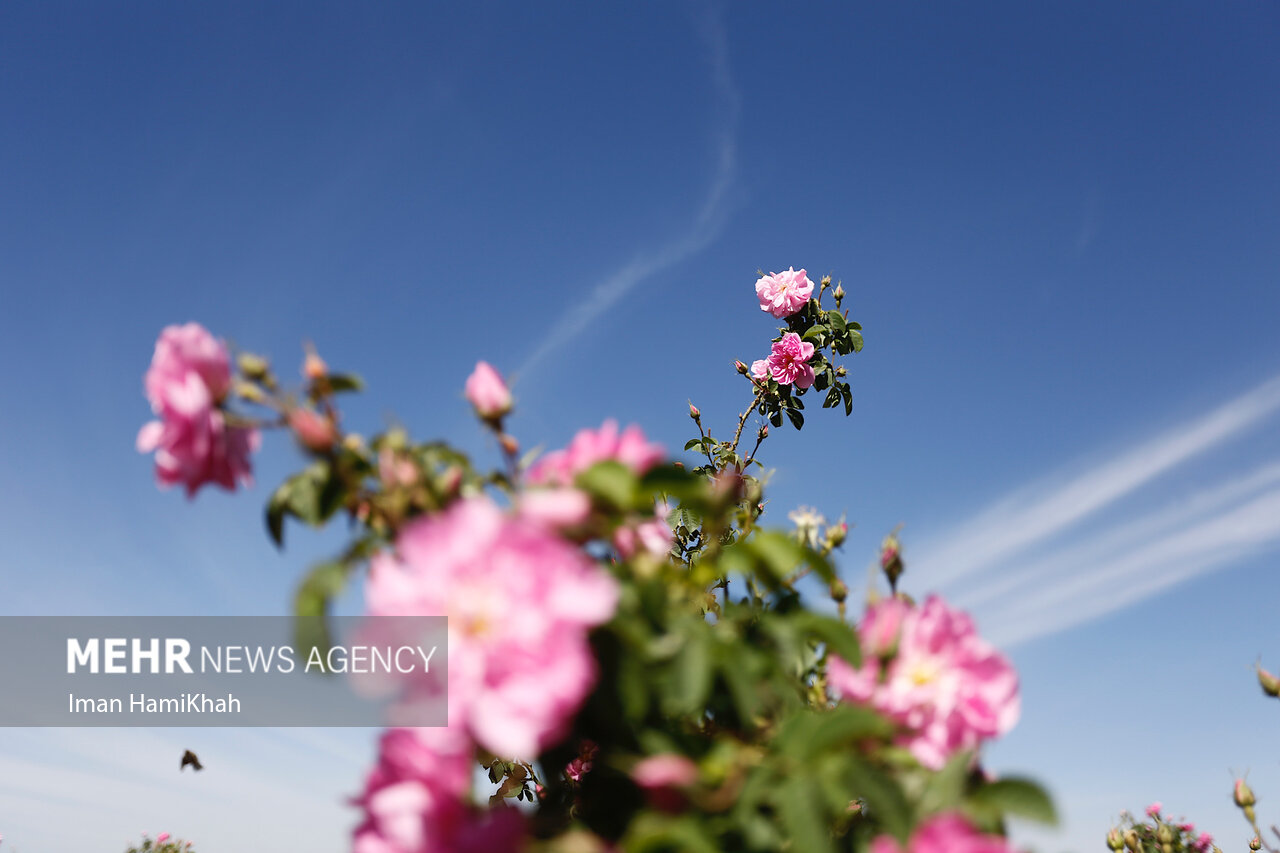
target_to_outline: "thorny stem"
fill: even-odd
[[[765,392],[764,388],[758,388],[750,405],[741,413],[732,444],[732,450],[736,453],[740,440],[743,429],[748,418],[756,408],[760,402]]]

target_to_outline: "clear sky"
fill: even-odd
[[[370,391],[347,412],[346,426],[371,432],[394,420],[492,456],[460,397],[462,381],[478,357],[514,376],[520,407],[513,426],[526,446],[553,445],[609,416],[640,423],[675,450],[688,438],[687,398],[723,431],[745,397],[729,363],[762,356],[773,328],[751,293],[756,271],[796,267],[841,278],[868,347],[851,361],[855,416],[813,417],[802,435],[782,430],[766,445],[775,522],[801,502],[855,524],[842,567],[860,583],[882,535],[902,521],[911,590],[942,589],[1008,649],[1024,678],[1024,720],[989,756],[995,770],[1032,772],[1052,788],[1066,819],[1059,833],[1024,835],[1044,853],[1096,850],[1117,812],[1158,799],[1242,850],[1247,832],[1229,801],[1230,771],[1250,771],[1264,817],[1280,820],[1277,708],[1256,690],[1250,668],[1257,655],[1280,667],[1276,565],[1280,552],[1280,108],[1280,8],[1274,3],[753,4],[41,3],[0,4],[0,538],[0,613],[283,613],[300,571],[339,540],[295,530],[283,556],[266,542],[259,515],[268,490],[299,458],[284,438],[269,438],[248,495],[158,493],[132,441],[148,413],[140,385],[159,328],[192,319],[293,369],[310,338],[333,367],[361,371]],[[21,853],[119,848],[144,830],[184,833],[208,853],[287,847],[339,852],[371,747],[369,731],[84,730],[0,731],[0,835]],[[178,756],[191,746],[211,768],[199,777],[174,775]]]

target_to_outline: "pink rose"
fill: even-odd
[[[480,417],[486,420],[496,420],[510,412],[513,404],[512,396],[505,382],[499,373],[488,362],[480,361],[465,383],[465,395],[471,403]]]
[[[673,532],[660,513],[659,516],[637,524],[620,527],[614,534],[614,544],[623,559],[628,559],[640,552],[655,556],[662,556],[668,553],[674,540]]]
[[[632,425],[620,433],[616,421],[606,420],[599,430],[584,429],[578,432],[567,448],[547,454],[529,469],[525,478],[533,485],[571,485],[576,475],[602,461],[611,460],[618,461],[638,474],[643,474],[666,457],[661,445],[650,444],[638,426]]]
[[[632,778],[640,788],[644,790],[651,805],[661,811],[678,812],[684,808],[686,801],[683,791],[696,783],[698,778],[698,768],[689,758],[675,754],[663,754],[648,757],[637,763],[631,771]]]
[[[807,361],[814,355],[814,344],[802,340],[795,332],[788,332],[778,341],[773,343],[771,354],[767,360],[767,366],[772,377],[781,384],[792,384],[801,389],[810,387],[815,379],[814,371]]]
[[[1162,802],[1156,801],[1149,805],[1145,810],[1147,815],[1152,818],[1158,817],[1162,809]]]
[[[354,802],[364,810],[364,821],[355,829],[353,849],[357,853],[516,853],[524,847],[524,821],[517,810],[503,806],[487,810],[472,809],[467,803],[474,760],[469,742],[454,729],[387,729],[380,742],[379,761],[367,780],[364,793]]]
[[[840,658],[832,658],[829,670],[830,685],[846,700],[869,705],[907,729],[900,740],[924,766],[938,770],[958,751],[975,749],[985,740],[1006,733],[1017,721],[1020,709],[1017,675],[1004,656],[978,636],[968,615],[950,608],[938,596],[930,596],[923,606],[913,609],[894,598],[869,607],[859,630],[862,646],[870,651],[857,670]],[[874,653],[888,648],[896,633],[896,653],[886,661]]]
[[[312,451],[321,452],[328,450],[337,438],[337,431],[332,420],[306,408],[295,408],[288,414],[288,422],[301,444]]]
[[[531,758],[562,735],[595,680],[595,662],[586,638],[590,628],[611,619],[618,596],[617,582],[578,549],[536,521],[505,514],[487,496],[460,500],[441,513],[416,519],[400,531],[394,550],[373,557],[366,587],[367,610],[373,615],[444,615],[448,617],[448,718],[461,726],[479,743],[498,756]]]
[[[753,378],[760,381],[767,379],[769,375],[768,363],[766,359],[758,359],[751,364],[750,373]]]
[[[534,521],[550,529],[567,530],[578,527],[587,521],[591,510],[591,503],[588,495],[577,489],[565,487],[531,489],[522,493],[517,504],[517,512],[520,517]]]
[[[758,280],[755,286],[756,293],[762,310],[777,318],[783,318],[793,315],[802,309],[809,299],[813,290],[813,284],[808,278],[804,269],[797,271],[790,267],[786,272],[773,273]]]
[[[917,827],[905,848],[889,835],[878,836],[871,844],[870,853],[1012,853],[1008,841],[1002,836],[980,834],[963,816],[948,813],[937,815],[926,820]]]
[[[238,483],[251,484],[250,454],[259,447],[259,432],[247,427],[229,426],[219,405],[230,388],[230,363],[225,347],[198,324],[167,327],[158,339],[152,361],[144,382],[147,396],[158,419],[147,423],[139,432],[136,444],[141,453],[155,452],[155,475],[161,487],[184,484],[189,498],[208,482],[232,491]]]

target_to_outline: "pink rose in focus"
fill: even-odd
[[[394,553],[385,551],[372,559],[365,593],[368,611],[372,616],[439,615],[448,616],[448,716],[491,752],[508,757],[535,757],[542,748],[561,736],[595,679],[595,662],[586,639],[589,629],[610,619],[618,596],[617,582],[581,551],[539,523],[519,515],[507,516],[487,497],[461,499],[442,513],[414,520],[400,532]]]
[[[888,835],[880,835],[871,844],[870,853],[1012,853],[1008,841],[1002,836],[981,834],[962,816],[955,814],[940,814],[926,820],[918,826],[905,847]]]
[[[486,420],[496,420],[510,412],[513,402],[509,389],[500,374],[488,362],[480,361],[466,381],[464,391],[467,398],[471,403],[480,417]]]
[[[572,485],[575,476],[601,461],[616,460],[638,474],[643,474],[665,458],[665,451],[660,445],[650,443],[638,426],[631,425],[619,434],[617,421],[607,420],[599,430],[584,429],[578,432],[567,448],[547,454],[530,468],[526,475],[527,482],[536,485]]]
[[[786,272],[772,273],[756,281],[755,290],[762,310],[777,318],[783,318],[793,315],[802,309],[812,294],[814,284],[808,279],[805,269],[797,271],[790,267]]]
[[[939,769],[958,751],[975,749],[985,740],[1006,733],[1017,721],[1020,709],[1017,676],[1007,659],[977,634],[968,615],[948,607],[939,596],[932,596],[918,609],[893,598],[871,606],[858,630],[864,649],[882,651],[896,632],[897,650],[887,662],[873,654],[867,654],[858,669],[833,656],[829,670],[830,685],[843,699],[868,705],[910,730],[899,739],[926,768]]]
[[[815,379],[814,371],[807,361],[814,355],[814,345],[802,340],[795,332],[788,332],[778,341],[773,343],[772,352],[767,361],[767,366],[772,377],[781,384],[792,384],[801,389],[810,387]]]
[[[184,325],[167,327],[158,339],[151,365],[143,381],[147,396],[158,419],[145,424],[135,442],[140,453],[155,453],[156,481],[164,487],[183,483],[190,498],[208,482],[229,490],[252,481],[249,457],[259,444],[259,433],[255,429],[228,425],[219,404],[230,388],[230,363],[225,347],[197,323]]]
[[[751,364],[750,373],[753,378],[760,381],[766,380],[769,376],[769,371],[767,359],[758,359]]]

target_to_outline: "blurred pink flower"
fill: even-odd
[[[288,419],[289,425],[302,445],[314,451],[321,452],[330,449],[337,437],[337,431],[332,420],[309,409],[298,407],[289,412]]]
[[[660,509],[655,518],[634,524],[622,526],[615,531],[613,543],[622,559],[628,559],[641,552],[655,556],[662,556],[667,554],[674,540],[673,532],[665,519],[666,513]]]
[[[151,364],[145,378],[145,394],[153,403],[162,398],[170,387],[183,382],[189,373],[195,373],[215,403],[220,402],[229,392],[231,385],[231,371],[229,357],[225,345],[198,323],[191,322],[181,326],[173,325],[164,328],[156,343]]]
[[[548,453],[528,470],[526,478],[529,483],[537,485],[572,485],[575,476],[600,461],[616,460],[641,475],[664,459],[666,453],[660,445],[649,443],[639,426],[631,425],[619,434],[617,421],[606,420],[599,430],[584,429],[578,432],[567,448]]]
[[[1211,834],[1207,832],[1202,832],[1192,843],[1193,849],[1199,853],[1207,853],[1213,845],[1213,838]],[[1185,830],[1188,832],[1194,831],[1192,830]]]
[[[183,483],[189,498],[208,482],[232,491],[238,483],[251,484],[250,454],[257,449],[260,440],[257,430],[227,425],[225,413],[217,407],[230,388],[230,363],[225,347],[197,323],[167,327],[158,339],[151,365],[143,381],[147,396],[158,419],[143,425],[135,444],[141,453],[155,453],[156,480],[165,487]]]
[[[674,754],[660,754],[643,759],[632,768],[631,775],[636,784],[645,792],[651,806],[663,811],[678,812],[686,806],[686,798],[683,791],[696,783],[698,778],[698,767],[685,756]]]
[[[506,515],[487,497],[461,500],[440,514],[414,520],[401,531],[394,550],[372,558],[365,598],[370,615],[444,615],[448,617],[448,699],[450,719],[493,753],[512,758],[531,758],[563,734],[568,722],[595,680],[595,663],[586,639],[588,630],[612,617],[618,594],[616,581],[575,547],[535,521]]]
[[[750,368],[750,374],[754,379],[762,381],[768,378],[769,374],[768,363],[767,359],[758,359],[753,362]]]
[[[570,762],[565,769],[565,775],[574,782],[580,782],[583,776],[590,772],[593,767],[593,761],[598,752],[598,745],[589,740],[584,740],[580,747],[579,755]]]
[[[913,608],[894,598],[870,606],[858,631],[863,645],[869,652],[857,670],[838,657],[831,660],[829,675],[831,686],[846,700],[869,705],[910,730],[899,739],[923,765],[938,770],[954,752],[975,749],[986,739],[1006,733],[1017,721],[1020,709],[1017,675],[1005,657],[978,636],[968,614],[950,608],[938,596],[930,596],[921,607]],[[894,632],[897,636],[897,651],[889,661],[878,658],[874,652],[885,648]]]
[[[169,833],[165,832],[159,834],[156,838],[156,844],[162,844],[167,841],[171,837]]]
[[[808,279],[805,269],[797,271],[790,267],[787,271],[769,274],[756,281],[755,290],[762,310],[777,318],[785,318],[801,310],[812,294],[814,284]]]
[[[806,389],[813,384],[815,377],[813,369],[807,362],[814,353],[814,345],[804,341],[794,332],[788,332],[778,341],[773,343],[772,352],[767,361],[767,366],[773,378],[781,384],[795,384],[796,388]]]
[[[588,519],[591,509],[590,497],[582,491],[568,487],[556,487],[554,488],[536,488],[522,492],[517,502],[517,514],[521,517],[538,523],[550,529],[564,530],[580,526]]]
[[[473,757],[468,739],[454,728],[400,729],[388,729],[381,738],[378,763],[366,781],[365,792],[354,801],[364,810],[364,820],[355,830],[353,850],[357,853],[511,853],[523,849],[524,820],[516,810],[503,806],[488,810],[476,810],[467,805]]]
[[[1162,802],[1156,801],[1148,806],[1145,811],[1148,816],[1154,818],[1158,816],[1162,809]]]
[[[1010,853],[1011,849],[1007,840],[1001,836],[980,834],[963,816],[948,813],[937,815],[926,820],[918,826],[905,847],[888,835],[880,835],[871,844],[870,853]]]
[[[511,394],[504,380],[497,370],[486,362],[480,361],[466,381],[464,391],[467,398],[471,403],[480,417],[489,420],[500,418],[511,410],[513,402]]]

